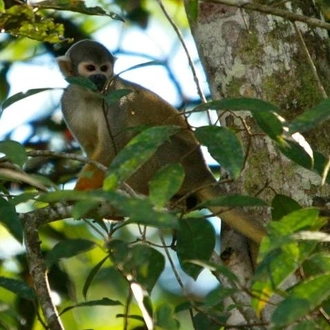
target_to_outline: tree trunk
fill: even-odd
[[[309,28],[306,24],[298,22],[293,23],[283,18],[223,5],[218,1],[200,1],[197,20],[192,17],[188,0],[185,4],[191,28],[204,69],[208,78],[212,99],[218,99],[230,97],[250,97],[262,99],[278,106],[287,121],[322,101],[329,89],[330,70],[329,66],[330,54],[327,31],[317,28]],[[247,155],[246,163],[240,179],[230,185],[229,193],[238,193],[258,196],[270,203],[275,194],[283,194],[291,197],[304,206],[312,206],[314,197],[329,196],[329,186],[321,186],[321,177],[295,164],[283,156],[271,140],[263,135],[248,112],[226,112],[220,118],[221,125],[233,128],[238,131]],[[330,123],[326,122],[316,130],[307,132],[305,137],[313,148],[328,157],[328,141],[330,141]],[[316,15],[316,9],[311,1],[302,0],[294,3],[286,3],[286,9],[309,16]],[[270,209],[252,210],[254,216],[266,222],[270,219]],[[231,260],[231,264],[243,263],[241,278],[248,283],[246,268],[251,269],[245,260]],[[236,234],[230,233],[223,245],[225,249],[241,239]],[[246,252],[242,243],[235,249],[236,256]],[[235,239],[230,238],[235,234]]]

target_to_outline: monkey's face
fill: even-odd
[[[85,62],[80,62],[77,67],[77,70],[78,76],[86,77],[94,83],[99,91],[103,90],[105,86],[107,81],[108,81],[112,78],[113,74],[113,69],[112,64],[111,62],[97,63],[90,61],[83,61]]]

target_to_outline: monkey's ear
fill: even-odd
[[[72,76],[73,73],[72,68],[72,64],[70,60],[67,56],[59,56],[61,57],[57,57],[57,61],[60,69],[63,75],[66,77]]]

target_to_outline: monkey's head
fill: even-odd
[[[115,59],[113,55],[100,43],[90,40],[82,40],[71,46],[64,56],[57,57],[57,61],[61,71],[65,77],[84,77],[89,79],[96,85],[98,90],[100,91],[104,88],[105,84],[113,75],[113,67]]]

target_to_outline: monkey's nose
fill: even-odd
[[[105,76],[101,74],[96,74],[89,76],[89,78],[96,86],[99,91],[102,91],[103,87],[104,88],[106,81],[107,80]]]

